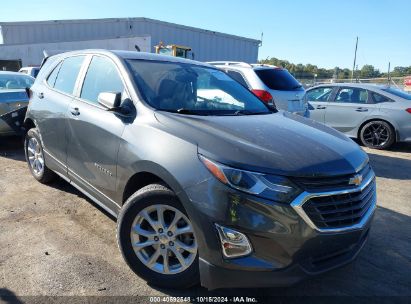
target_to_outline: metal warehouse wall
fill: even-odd
[[[0,60],[21,60],[23,66],[40,65],[44,57],[43,51],[45,50],[51,52],[48,54],[52,54],[58,51],[68,51],[85,49],[96,48],[115,50],[126,50],[135,51],[135,45],[138,45],[142,52],[150,52],[151,46],[151,41],[150,37],[130,37],[128,38],[119,38],[111,39],[93,40],[79,41],[44,43],[28,44],[6,45],[0,45]],[[1,63],[0,65],[0,71],[2,68]]]
[[[152,52],[154,51],[154,45],[161,41],[167,44],[179,44],[192,47],[196,60],[202,61],[217,60],[230,60],[252,62],[256,62],[258,57],[258,40],[220,33],[146,18],[124,18],[122,19],[69,20],[53,21],[25,22],[18,22],[0,23],[0,43],[11,44],[46,43],[54,42],[88,40],[95,39],[106,39],[110,38],[134,36],[151,36]]]

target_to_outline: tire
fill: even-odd
[[[31,128],[26,134],[24,141],[25,158],[31,173],[36,180],[43,184],[47,184],[53,181],[57,178],[57,175],[46,166],[44,158],[44,153],[39,134],[37,128]]]
[[[194,234],[193,227],[186,212],[173,191],[161,184],[151,184],[140,189],[128,199],[119,214],[117,228],[117,239],[120,250],[128,266],[139,276],[150,284],[165,288],[188,288],[199,283],[198,245]],[[150,241],[153,245],[137,247],[131,244],[143,244]],[[163,226],[160,223],[158,214],[163,214]],[[178,253],[184,260],[185,267],[177,257]],[[176,225],[173,225],[175,218],[181,218]],[[181,244],[187,247],[191,252],[183,250]],[[183,229],[188,232],[178,235]],[[148,237],[144,236],[148,232],[152,234]],[[152,226],[146,218],[150,219],[153,224]],[[167,263],[163,262],[166,255]],[[169,236],[170,232],[175,235]],[[163,229],[162,233],[158,232]]]
[[[394,144],[395,140],[395,131],[393,127],[388,123],[384,121],[379,120],[369,122],[362,127],[360,131],[360,139],[363,145],[370,148],[382,150],[387,149]]]

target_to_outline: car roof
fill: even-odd
[[[310,88],[307,90],[311,90],[315,88],[322,87],[350,87],[368,89],[385,89],[389,86],[385,84],[380,84],[360,83],[322,83],[324,84],[317,85]]]
[[[284,68],[272,65],[266,64],[254,63],[256,64],[250,64],[245,62],[225,61],[215,61],[213,62],[208,62],[211,64],[216,67],[220,68],[231,69],[251,69],[255,70],[272,69],[279,69],[284,70]]]
[[[26,75],[21,73],[20,72],[8,71],[7,71],[0,71],[0,75]]]
[[[170,62],[183,63],[192,64],[209,67],[214,67],[210,65],[202,62],[201,62],[188,59],[170,56],[144,52],[130,51],[113,50],[95,49],[85,49],[87,50],[82,50],[66,52],[55,55],[50,57],[64,57],[81,54],[89,54],[113,56],[119,57],[123,59],[134,59],[159,61]]]

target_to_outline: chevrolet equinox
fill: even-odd
[[[60,54],[47,59],[29,93],[30,100],[25,120],[25,155],[31,174],[41,183],[48,183],[58,176],[67,181],[117,219],[117,233],[118,245],[126,262],[134,272],[148,282],[161,287],[184,288],[200,283],[208,288],[287,286],[305,278],[343,265],[353,260],[364,245],[376,205],[376,191],[375,176],[365,153],[350,139],[335,130],[295,114],[277,110],[264,103],[255,95],[222,71],[210,65],[185,59],[135,52],[88,50]]]

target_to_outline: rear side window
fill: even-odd
[[[123,83],[117,70],[114,64],[110,59],[98,56],[94,56],[91,62],[86,75],[82,89],[80,97],[84,99],[94,103],[98,103],[98,95],[103,92],[116,92],[123,93],[124,89]]]
[[[255,71],[257,75],[263,82],[267,87],[273,90],[288,91],[300,90],[302,87],[300,83],[285,69],[277,68],[272,68],[270,69],[256,69]]]
[[[73,94],[74,89],[77,78],[85,56],[73,56],[75,57],[70,57],[64,60],[61,66],[54,84],[54,88],[58,90],[69,94]]]
[[[248,86],[245,80],[241,74],[239,72],[227,70],[226,73],[234,79],[243,85],[243,86],[248,87]]]
[[[311,90],[307,92],[307,97],[308,101],[327,101],[329,98],[333,90],[333,88],[331,87],[320,87]]]
[[[336,97],[336,101],[338,102],[353,103],[367,103],[368,97],[368,91],[364,89],[356,88],[341,88],[338,93]]]

